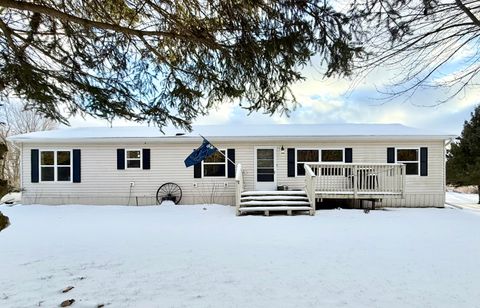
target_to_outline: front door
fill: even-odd
[[[259,147],[255,149],[255,182],[256,180],[255,189],[258,190],[276,190],[276,172],[275,147]]]

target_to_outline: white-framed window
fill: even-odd
[[[227,169],[226,150],[219,150],[207,158],[202,162],[202,173],[203,177],[227,177],[226,171]]]
[[[72,182],[72,150],[40,150],[40,182]]]
[[[324,162],[336,162],[343,163],[344,161],[344,150],[342,149],[322,149],[321,152],[321,161]]]
[[[126,149],[125,151],[125,155],[126,169],[141,169],[142,167],[142,150],[138,149]]]
[[[396,162],[405,164],[406,174],[407,175],[419,175],[420,156],[419,153],[420,152],[418,148],[397,148],[396,151]]]
[[[305,174],[304,164],[307,163],[315,162],[319,162],[319,149],[297,149],[296,152],[296,168],[297,176],[304,176]]]
[[[343,163],[344,161],[344,150],[342,149],[322,149],[321,152],[321,162],[332,163]],[[332,168],[323,168],[321,174],[322,175],[343,175],[343,172],[344,168],[341,168],[336,167]]]
[[[320,162],[333,163],[337,162],[342,164],[344,161],[344,149],[300,149],[302,148],[296,150],[296,172],[297,176],[304,176],[305,174],[304,163],[316,163]],[[327,172],[322,171],[322,175],[341,175],[343,169],[335,169]],[[318,169],[314,171],[318,174]]]

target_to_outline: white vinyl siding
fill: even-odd
[[[147,174],[140,169],[132,169],[128,172],[118,173],[116,167],[116,149],[123,146],[113,142],[77,144],[79,143],[57,144],[59,148],[79,148],[82,152],[82,183],[71,184],[67,183],[30,183],[30,149],[42,148],[37,144],[23,144],[22,168],[23,198],[25,204],[34,203],[59,204],[136,204],[155,204],[155,192],[165,182],[176,182],[183,190],[182,204],[215,203],[233,205],[235,192],[235,180],[231,178],[193,178],[193,167],[185,168],[184,160],[202,141],[194,141],[182,143],[157,143],[143,140],[135,141],[129,141],[128,148],[132,149],[146,147],[151,148],[151,170]],[[312,142],[308,141],[248,142],[216,142],[212,140],[215,145],[223,149],[235,148],[235,163],[241,163],[244,170],[245,190],[254,190],[255,180],[254,160],[256,147],[276,147],[276,173],[277,185],[287,185],[291,189],[304,189],[304,177],[287,177],[287,153],[281,154],[281,147],[300,149],[335,149],[352,148],[353,163],[387,163],[387,147],[404,148],[413,148],[428,147],[428,177],[407,176],[405,200],[396,200],[384,201],[385,205],[394,206],[442,206],[444,201],[444,141],[401,141],[397,142],[375,141],[324,141]],[[130,194],[130,182],[136,182]]]

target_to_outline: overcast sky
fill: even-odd
[[[385,100],[379,91],[388,90],[388,81],[396,76],[396,72],[381,68],[364,78],[334,78],[324,79],[320,68],[315,65],[315,58],[312,64],[303,69],[303,73],[306,78],[304,82],[296,83],[292,88],[300,105],[291,113],[290,117],[275,115],[271,116],[260,113],[249,114],[236,105],[222,105],[216,110],[212,110],[209,116],[200,118],[192,124],[223,124],[248,123],[257,124],[282,123],[400,123],[408,126],[433,129],[450,134],[460,134],[464,121],[470,119],[470,114],[480,101],[479,89],[469,89],[450,101],[433,107],[421,107],[425,105],[435,105],[438,100],[444,96],[444,89],[432,89],[428,91],[419,91],[414,98],[401,97],[395,100]],[[108,126],[107,122],[89,118],[85,119],[78,117],[71,119],[71,126]],[[461,62],[462,58],[458,58],[448,70],[450,72],[440,75],[445,78],[461,69]],[[113,126],[139,125],[122,121],[114,121]]]

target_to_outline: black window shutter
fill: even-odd
[[[73,183],[80,183],[81,181],[81,153],[80,149],[73,149],[73,160],[72,158],[73,166],[73,179],[72,177]]]
[[[125,149],[117,149],[117,170],[121,170],[125,169]]]
[[[194,165],[194,178],[200,178],[202,177],[201,172],[201,162],[199,163]]]
[[[150,149],[142,149],[142,169],[146,169],[144,170],[150,169]]]
[[[427,147],[424,147],[420,148],[420,176],[428,176],[428,149]]]
[[[31,182],[34,183],[38,183],[39,181],[39,150],[37,149],[31,149]]]
[[[395,148],[391,147],[387,148],[387,163],[395,163]]]
[[[352,149],[353,148],[345,148],[345,163],[351,163],[353,162]]]
[[[228,170],[228,178],[235,178],[235,163],[234,165],[235,159],[235,149],[227,149],[227,156],[229,160],[227,162]]]
[[[288,177],[295,177],[295,148],[288,148],[287,151],[287,173]]]

